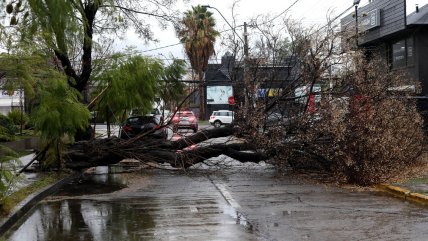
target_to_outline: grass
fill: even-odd
[[[19,157],[22,157],[30,154],[34,152],[30,150],[21,150],[19,151],[15,151],[18,153]]]
[[[5,216],[9,214],[17,204],[24,200],[26,198],[33,193],[54,183],[65,175],[66,174],[61,174],[57,175],[47,175],[42,177],[38,180],[35,182],[13,193],[9,196],[4,199],[0,204],[0,214],[1,216]]]
[[[403,183],[406,184],[428,184],[428,177],[425,177],[421,178],[417,178],[408,180],[405,182]]]
[[[16,141],[29,138],[34,137],[36,136],[34,130],[28,129],[25,130],[24,129],[22,135],[19,133],[14,136],[14,140]]]

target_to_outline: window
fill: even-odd
[[[414,46],[413,37],[409,37],[409,38],[398,41],[392,44],[392,68],[395,69],[414,65]]]
[[[412,37],[410,37],[406,40],[407,52],[407,65],[410,66],[414,65],[414,42]]]
[[[397,42],[392,45],[392,62],[393,68],[398,68],[403,67],[406,65],[406,61],[405,40],[402,40]]]

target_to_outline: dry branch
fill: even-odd
[[[172,167],[186,168],[210,158],[223,154],[243,162],[257,162],[268,158],[263,153],[257,152],[255,147],[245,142],[239,143],[235,143],[205,144],[201,146],[197,146],[197,144],[213,138],[224,137],[232,135],[236,129],[230,127],[202,130],[191,136],[174,141],[166,141],[157,139],[147,138],[131,142],[115,138],[99,139],[95,140],[78,142],[71,146],[66,154],[67,158],[66,167],[73,169],[78,169],[115,164],[126,158],[133,158],[145,162],[169,163]]]

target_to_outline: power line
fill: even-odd
[[[341,13],[329,21],[326,23],[328,24],[326,24],[313,33],[314,34],[318,32],[324,28],[328,26],[338,19],[339,18],[344,14],[346,13],[356,5],[353,5],[351,6]],[[338,25],[333,26],[335,27]]]
[[[271,20],[266,22],[262,24],[268,23],[267,22],[271,22],[278,18],[282,15],[288,11],[299,1],[301,0],[297,0],[295,1],[287,8],[282,12],[276,16],[271,19]]]
[[[296,3],[300,1],[301,0],[295,0],[292,4],[279,14],[271,19],[271,20],[265,22],[260,25],[263,25],[269,22],[273,21],[278,18],[285,13],[291,9]],[[169,45],[152,49],[147,50],[140,52],[143,53],[159,50],[162,49],[176,46],[182,43],[177,43],[175,44]],[[243,25],[239,25],[234,27],[233,27],[230,29],[224,30],[219,33],[221,33],[229,31],[234,31],[239,27],[243,27]]]
[[[176,46],[182,44],[180,41],[179,43],[168,45],[156,48],[145,50],[140,52],[143,53],[159,50],[162,49]],[[218,32],[220,33],[223,33],[229,31],[233,31],[233,29],[227,29],[222,31]],[[243,25],[239,25],[234,27],[235,29],[245,26]]]
[[[288,11],[296,4],[301,0],[295,0],[292,4],[279,14],[274,17],[270,20],[262,23],[259,25],[263,25],[270,22],[275,20]],[[335,21],[352,8],[355,6],[353,5],[347,9],[328,22],[328,23],[316,31],[317,32],[318,32],[322,29],[328,26],[333,22]],[[176,46],[182,44],[180,41],[179,43],[168,45],[156,48],[141,51],[141,53],[144,53],[158,50]],[[223,33],[229,31],[233,31],[238,28],[243,27],[243,25],[239,25],[229,29],[227,29],[220,32],[221,33]]]
[[[150,49],[142,51],[140,52],[142,53],[154,51],[162,49],[176,46],[182,44],[180,43],[175,43],[177,44],[173,44],[169,45],[156,48],[152,49]]]

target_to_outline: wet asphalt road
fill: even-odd
[[[30,212],[25,220],[17,225],[9,234],[8,240],[18,241],[29,240],[196,240],[417,240],[428,241],[428,209],[390,197],[367,191],[355,191],[307,182],[292,175],[279,175],[273,170],[259,169],[221,172],[202,172],[196,171],[185,173],[173,171],[156,170],[146,171],[136,174],[112,175],[95,175],[96,182],[109,185],[108,190],[113,183],[118,190],[111,193],[104,193],[102,186],[78,184],[73,184],[73,190],[69,189],[47,199]],[[119,188],[126,183],[127,188]]]

